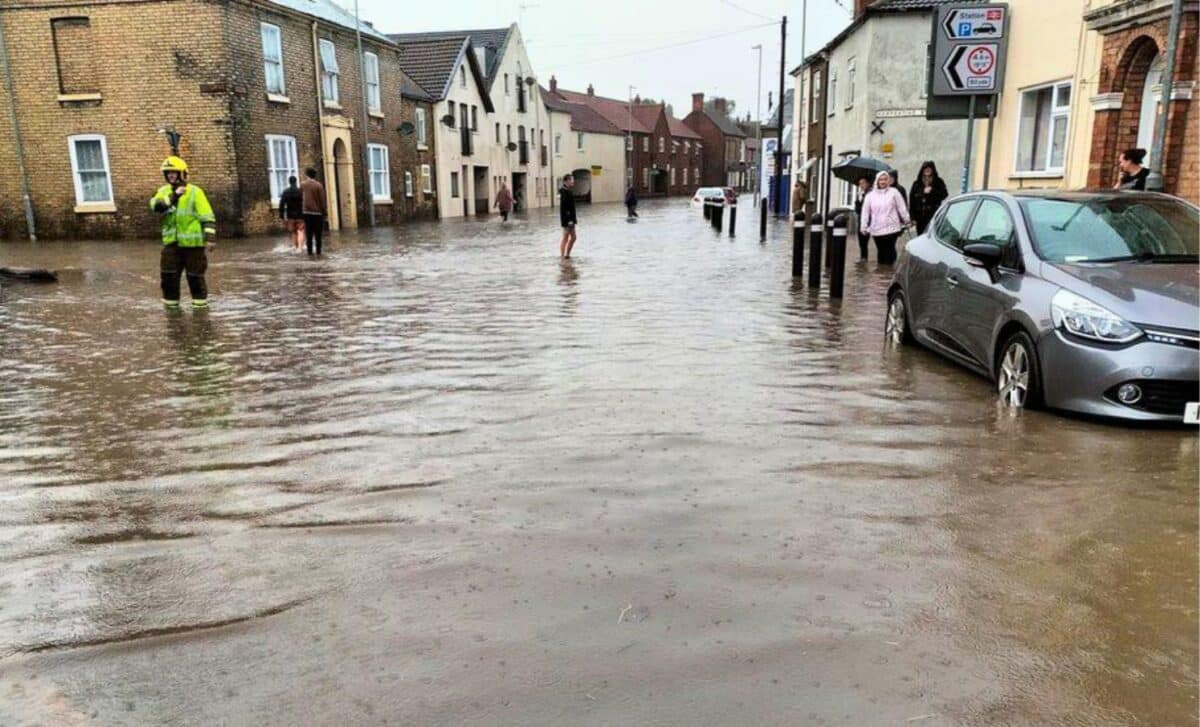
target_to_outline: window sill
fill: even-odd
[[[339,103],[332,101],[327,100],[322,103],[324,108],[329,110],[340,111],[344,109]]]
[[[88,202],[84,203],[78,203],[74,208],[75,214],[89,214],[114,213],[118,210],[113,202]]]
[[[103,97],[101,92],[89,93],[59,94],[56,99],[60,103],[65,103],[86,102],[101,101]]]
[[[286,104],[290,105],[290,99],[288,96],[280,94],[275,94],[268,92],[266,95],[268,102],[280,104]]]
[[[417,150],[420,151],[427,151],[429,147],[428,146],[427,144],[422,143],[418,142],[416,146]]]
[[[372,204],[377,205],[385,206],[394,204],[393,200],[389,197],[387,198],[372,198]]]
[[[1009,175],[1009,179],[1061,179],[1065,176],[1062,170],[1057,171],[1027,172],[1014,172]]]
[[[368,110],[368,115],[372,118],[380,119],[384,119],[385,117],[384,113],[379,110]]]

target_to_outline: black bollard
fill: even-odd
[[[703,202],[702,206],[703,214],[703,218],[711,223],[711,216],[712,206],[710,201],[706,198]]]
[[[736,201],[730,203],[729,208],[730,217],[729,222],[729,236],[732,237],[735,235],[736,219],[737,206]]]
[[[767,218],[768,201],[765,196],[761,199],[760,218],[760,242],[765,242],[766,238]]]
[[[827,218],[825,222],[826,226],[824,260],[824,266],[827,271],[831,268],[832,260],[831,252],[832,248],[830,241],[836,217],[835,213],[832,210],[827,213]]]
[[[822,271],[822,237],[824,229],[822,216],[818,213],[814,213],[809,222],[810,239],[809,286],[819,290]]]
[[[724,205],[722,201],[717,201],[714,204],[713,216],[714,214],[714,229],[721,233],[723,227]]]
[[[829,257],[831,261],[830,282],[830,299],[839,299],[843,298],[847,236],[848,232],[849,214],[843,212],[835,217],[829,244]]]
[[[806,225],[803,212],[797,212],[793,218],[792,253],[792,276],[800,279],[803,275],[803,270],[804,242],[806,234]]]

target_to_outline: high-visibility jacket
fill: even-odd
[[[150,207],[153,212],[159,200],[170,207],[162,216],[161,228],[163,245],[176,244],[180,247],[203,247],[205,243],[205,235],[215,235],[215,216],[208,200],[202,189],[192,184],[187,184],[185,192],[179,199],[175,206],[171,207],[172,185],[162,185],[150,201]]]

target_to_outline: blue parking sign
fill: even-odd
[[[960,22],[958,26],[958,30],[957,37],[971,37],[972,33],[972,24],[969,22]]]

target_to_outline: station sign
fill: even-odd
[[[999,93],[1002,87],[1009,25],[1009,7],[1005,4],[961,5],[939,5],[933,32],[933,62],[932,96],[959,96],[988,95]]]

